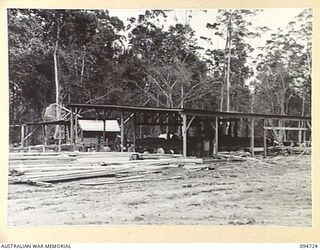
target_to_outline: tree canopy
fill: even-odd
[[[172,21],[169,10],[148,10],[136,17],[128,17],[127,21],[111,15],[108,10],[72,10],[8,9],[9,71],[10,124],[19,124],[30,121],[40,121],[46,107],[55,102],[62,103],[71,102],[121,104],[141,106],[184,107],[246,112],[258,112],[274,114],[288,114],[311,115],[311,84],[312,12],[308,9],[304,10],[293,20],[289,21],[286,29],[272,33],[259,49],[259,54],[252,60],[255,48],[251,45],[250,40],[265,34],[268,28],[256,26],[252,18],[264,10],[219,10],[213,22],[203,24],[213,36],[198,37],[189,22]],[[222,39],[225,43],[224,48],[214,46],[214,39]],[[193,11],[186,11],[188,18],[192,19]],[[207,46],[200,46],[199,40],[207,41]]]

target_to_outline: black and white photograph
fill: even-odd
[[[312,207],[312,127],[311,116],[313,8],[175,9],[75,9],[7,8],[9,125],[7,227],[25,227],[139,225],[208,225],[217,226],[304,227],[311,228],[313,224]]]

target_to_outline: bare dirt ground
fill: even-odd
[[[51,187],[36,187],[23,184],[15,185],[9,185],[8,202],[8,226],[98,225],[149,224],[193,225],[197,224],[218,225],[250,225],[283,226],[312,226],[311,171],[311,155],[295,156],[271,158],[267,160],[274,160],[278,164],[270,165],[262,164],[258,162],[228,162],[212,163],[207,170],[200,170],[185,169],[180,167],[161,174],[161,180],[157,181],[110,184],[95,186],[86,186],[82,183],[93,183],[95,179],[75,181],[55,184]],[[163,179],[163,174],[171,177],[182,175],[182,179]],[[100,177],[98,181],[106,181],[109,179]],[[157,174],[153,172],[153,178],[157,178]]]

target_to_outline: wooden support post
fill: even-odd
[[[66,124],[66,142],[65,142],[67,145],[70,140],[70,123],[68,124]]]
[[[47,138],[47,125],[43,125],[43,129],[44,139],[44,144],[46,147],[48,143]]]
[[[238,136],[238,121],[236,121],[238,120],[234,121],[233,131],[233,135],[236,139]]]
[[[181,114],[182,118],[182,129],[183,145],[183,157],[187,157],[187,115],[185,114]]]
[[[64,129],[64,143],[67,144],[66,134],[67,134],[66,128],[66,124],[63,125]]]
[[[75,138],[75,145],[77,144],[78,140],[78,118],[77,114],[78,110],[76,107],[75,112],[75,120],[74,124]]]
[[[103,143],[106,144],[106,112],[104,109],[103,120]]]
[[[123,150],[124,146],[124,115],[122,111],[121,113],[121,125],[120,129],[121,133],[121,145],[120,143],[121,152],[125,151]]]
[[[264,153],[264,157],[267,157],[267,131],[265,128],[263,131],[263,139]],[[267,121],[263,120],[264,127],[266,126],[266,122]]]
[[[46,138],[45,140],[46,135],[45,130],[45,125],[42,125],[43,139],[43,145],[45,145],[45,144]]]
[[[253,158],[254,156],[254,120],[252,117],[251,124],[251,154]]]
[[[298,133],[298,140],[299,146],[301,146],[302,140],[302,131],[301,129]],[[303,127],[303,122],[299,121],[299,127]]]
[[[166,119],[165,117],[165,121],[168,125],[169,121],[169,116],[170,115],[166,114],[165,115]],[[169,126],[167,125],[165,126],[166,130],[166,134],[170,133],[169,132]]]
[[[136,138],[136,113],[134,114],[133,125],[133,152],[135,152]]]
[[[27,147],[28,145],[28,141],[27,140],[29,136],[28,137],[29,133],[29,127],[27,125],[23,125],[25,126],[24,131],[24,147]]]
[[[217,156],[218,152],[218,141],[219,137],[218,139],[219,132],[218,129],[219,131],[219,122],[218,117],[215,117],[215,142],[214,155]]]
[[[57,125],[58,131],[57,136],[58,134],[58,152],[61,152],[61,125]]]
[[[70,121],[70,141],[71,149],[73,152],[74,148],[74,118],[73,109],[71,106]]]
[[[287,141],[287,132],[284,128],[282,131],[283,137],[283,141]],[[282,125],[280,126],[286,127],[286,122],[287,121],[283,120],[281,122]]]
[[[233,122],[229,121],[227,123],[227,134],[230,136],[232,136],[232,123]]]
[[[25,142],[24,144],[25,140],[24,142],[25,134],[25,126],[27,125],[24,124],[22,125],[21,126],[21,147],[24,147],[25,146]]]
[[[248,125],[248,121],[249,120],[245,119],[245,137],[249,137],[249,132]]]

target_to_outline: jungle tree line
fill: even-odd
[[[147,10],[137,17],[128,18],[127,22],[109,14],[108,10],[52,10],[30,9],[8,9],[9,71],[10,124],[20,124],[24,122],[42,120],[43,111],[49,104],[70,102],[122,104],[140,106],[177,107],[199,108],[211,110],[250,112],[258,112],[274,114],[311,115],[311,68],[312,12],[308,8],[289,23],[286,29],[275,32],[260,48],[261,53],[255,59],[249,58],[254,49],[249,41],[267,32],[267,27],[256,27],[251,19],[263,10],[219,10],[215,19],[205,25],[213,36],[200,37],[209,44],[205,48],[200,47],[195,32],[187,21],[183,23],[176,21],[167,26],[169,11],[157,10]],[[213,46],[217,36],[225,40],[225,47],[221,49]],[[188,11],[188,18],[192,18],[192,11]]]

